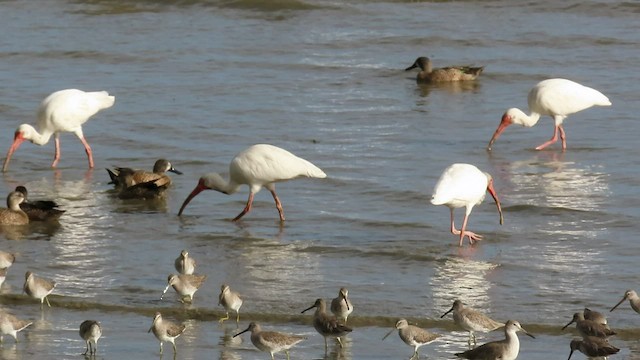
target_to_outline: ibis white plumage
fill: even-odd
[[[60,149],[59,132],[72,132],[79,138],[85,148],[90,168],[94,167],[92,151],[83,134],[82,125],[90,118],[101,110],[113,106],[116,97],[109,95],[106,91],[88,92],[75,89],[67,89],[54,92],[44,99],[38,108],[37,130],[29,124],[23,124],[19,126],[14,135],[14,140],[7,154],[3,167],[3,173],[7,170],[11,156],[17,150],[21,143],[27,140],[38,145],[46,145],[53,134],[55,141],[55,154],[52,167],[56,166],[60,158]]]
[[[528,95],[528,104],[531,114],[527,115],[518,108],[509,108],[503,115],[500,123],[490,141],[487,149],[491,150],[493,144],[507,127],[512,124],[521,125],[525,127],[532,127],[537,123],[542,115],[547,115],[552,117],[555,123],[553,137],[548,141],[535,148],[537,150],[541,150],[557,141],[559,135],[562,142],[562,148],[566,151],[566,137],[562,122],[570,115],[595,106],[608,106],[612,105],[607,97],[597,90],[566,79],[555,78],[557,79],[548,79],[540,82],[531,89]]]
[[[295,155],[284,149],[269,144],[258,144],[245,149],[234,157],[229,166],[229,182],[216,173],[212,173],[202,176],[199,180],[198,184],[182,204],[178,214],[179,217],[187,205],[194,197],[204,190],[214,190],[228,195],[237,192],[241,185],[248,185],[250,189],[249,197],[245,207],[241,213],[232,220],[237,221],[251,210],[254,195],[264,187],[270,191],[275,201],[281,221],[285,220],[284,214],[281,203],[275,191],[275,183],[300,177],[319,178],[325,178],[326,174],[319,168],[310,162]]]
[[[481,235],[466,230],[469,216],[474,206],[480,204],[484,199],[487,191],[491,194],[496,203],[500,218],[500,224],[503,225],[503,216],[500,202],[493,185],[493,180],[490,174],[483,172],[473,165],[461,163],[456,163],[446,168],[440,177],[434,189],[431,201],[432,205],[445,205],[450,208],[451,220],[451,232],[456,235],[460,235],[460,239],[459,246],[462,246],[464,237],[468,236],[470,245],[474,242],[483,239]],[[454,222],[454,208],[465,207],[465,214],[461,230],[456,230]]]

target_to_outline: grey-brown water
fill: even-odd
[[[567,358],[574,331],[559,331],[584,306],[606,313],[629,288],[639,290],[638,273],[640,207],[637,104],[639,99],[640,5],[633,2],[593,1],[454,1],[450,2],[350,1],[51,1],[47,2],[1,1],[0,81],[0,151],[6,152],[19,123],[34,123],[38,103],[48,94],[59,89],[107,90],[117,98],[114,107],[100,113],[83,127],[94,152],[96,168],[87,172],[83,145],[70,133],[62,134],[62,158],[57,170],[50,169],[54,142],[42,147],[23,143],[0,182],[4,194],[24,183],[33,199],[54,199],[67,211],[56,225],[34,224],[25,229],[3,229],[0,249],[19,254],[0,292],[3,308],[36,322],[20,334],[17,346],[7,336],[0,352],[3,359],[73,359],[85,350],[77,330],[83,319],[101,320],[104,334],[98,345],[98,359],[158,358],[158,341],[148,332],[155,310],[168,319],[187,322],[187,331],[176,341],[180,359],[265,359],[269,356],[254,349],[248,337],[231,339],[237,330],[234,321],[218,324],[223,309],[217,306],[218,289],[224,281],[244,295],[240,329],[257,320],[266,329],[310,336],[291,351],[292,359],[323,358],[323,340],[311,326],[311,315],[299,314],[319,297],[331,300],[341,286],[347,287],[355,309],[348,322],[354,328],[342,350],[332,345],[328,359],[375,359],[408,358],[412,351],[395,336],[379,341],[400,317],[445,335],[444,340],[421,348],[422,357],[449,358],[466,348],[467,333],[453,327],[451,317],[439,318],[457,298],[499,320],[516,319],[537,338],[522,337],[520,359]],[[226,172],[233,155],[254,143],[270,143],[287,149],[323,168],[329,178],[295,180],[277,186],[288,220],[281,226],[269,192],[258,193],[254,209],[239,223],[229,221],[243,208],[249,190],[228,197],[212,191],[200,194],[178,218],[178,208],[204,172]],[[567,118],[568,151],[562,152],[557,144],[540,153],[532,149],[552,136],[552,122],[547,116],[533,129],[510,127],[488,153],[485,148],[506,108],[526,108],[526,93],[538,81],[553,77],[569,78],[602,91],[614,106],[593,108]],[[457,248],[457,238],[449,233],[449,209],[430,205],[430,194],[442,170],[453,162],[469,162],[492,174],[504,208],[505,223],[502,227],[490,198],[472,211],[469,228],[486,236],[477,246]],[[177,175],[165,201],[149,202],[123,201],[113,197],[105,167],[124,166],[149,169],[162,156],[185,174]],[[402,71],[419,56],[430,56],[436,67],[461,63],[487,66],[477,82],[444,86],[417,86],[415,74]],[[159,300],[180,250],[188,249],[208,278],[189,306],[179,303],[173,292]],[[639,359],[640,317],[625,303],[609,315],[609,325],[620,333],[610,341],[621,349],[618,359]],[[27,269],[58,282],[48,309],[20,294]],[[479,343],[503,337],[501,331],[478,337]],[[171,357],[171,347],[165,344],[165,358]]]

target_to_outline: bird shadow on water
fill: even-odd
[[[420,97],[428,97],[432,92],[437,91],[442,91],[451,94],[458,94],[464,92],[470,92],[479,90],[481,86],[480,82],[474,81],[455,81],[451,82],[434,83],[422,84],[418,84],[416,89]]]
[[[7,240],[21,240],[25,239],[34,240],[42,240],[49,241],[57,232],[61,228],[61,224],[57,221],[46,221],[44,222],[33,222],[27,225],[0,225],[0,234],[3,234]]]

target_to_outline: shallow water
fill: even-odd
[[[323,339],[311,328],[311,315],[299,313],[320,297],[331,299],[346,285],[356,310],[348,322],[355,328],[342,351],[332,345],[326,359],[385,359],[411,356],[411,350],[395,336],[379,341],[402,316],[444,335],[443,341],[421,348],[421,353],[432,358],[449,358],[466,347],[466,334],[455,328],[450,317],[440,318],[456,298],[501,320],[515,319],[538,338],[521,337],[521,359],[565,358],[574,332],[559,330],[583,306],[607,313],[628,288],[636,289],[639,221],[637,112],[640,5],[630,2],[590,1],[551,2],[465,1],[438,2],[356,1],[55,1],[45,8],[33,2],[1,1],[0,19],[6,31],[0,46],[0,133],[2,152],[9,147],[14,129],[22,122],[33,123],[38,102],[58,89],[107,90],[117,98],[115,106],[98,114],[83,127],[93,151],[97,168],[87,171],[83,148],[72,134],[62,134],[62,158],[56,171],[49,168],[54,146],[21,145],[0,183],[6,194],[19,184],[27,185],[32,199],[54,199],[67,211],[58,224],[35,224],[19,229],[2,229],[0,249],[19,254],[1,290],[0,303],[16,315],[36,321],[15,346],[10,338],[0,350],[3,358],[70,359],[85,350],[76,330],[83,319],[96,318],[104,324],[98,359],[158,357],[158,343],[148,331],[155,310],[172,320],[187,321],[187,331],[177,342],[180,359],[267,359],[253,348],[248,338],[231,340],[236,324],[218,325],[217,293],[224,281],[245,295],[240,327],[257,320],[267,329],[309,335],[309,339],[292,350],[292,358],[323,358]],[[296,180],[276,186],[288,220],[280,226],[269,192],[258,193],[254,209],[239,223],[229,221],[244,207],[248,190],[229,196],[207,191],[194,199],[179,219],[176,212],[203,172],[225,172],[233,155],[254,143],[271,143],[289,150],[323,168],[329,178]],[[505,108],[526,106],[526,93],[537,81],[562,76],[603,91],[614,106],[589,109],[565,121],[569,150],[562,152],[557,144],[540,153],[532,149],[552,135],[549,117],[530,129],[509,127],[488,154],[485,148]],[[490,198],[473,210],[469,227],[486,237],[478,246],[458,248],[456,237],[449,233],[449,209],[429,205],[431,191],[442,170],[454,162],[469,162],[492,174],[506,217],[502,227]],[[113,196],[104,167],[121,166],[148,168],[163,156],[182,172],[164,200],[152,202],[122,201]],[[431,56],[435,66],[471,63],[487,67],[476,83],[418,87],[414,73],[402,71],[419,56]],[[181,249],[188,249],[208,279],[191,305],[183,305],[173,296],[158,300]],[[621,334],[610,341],[622,349],[617,359],[639,359],[640,317],[626,303],[609,315],[609,324]],[[24,272],[29,270],[58,282],[49,310],[20,295]],[[479,336],[481,342],[502,337],[498,332]]]

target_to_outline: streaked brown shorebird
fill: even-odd
[[[99,322],[95,320],[86,320],[81,323],[79,330],[79,334],[82,339],[86,341],[86,351],[82,354],[85,355],[88,353],[91,355],[95,355],[97,352],[97,343],[102,335],[102,328]]]
[[[595,357],[605,357],[615,354],[621,350],[617,348],[609,343],[607,339],[589,336],[581,339],[573,339],[570,344],[571,351],[568,359],[570,359],[574,351],[578,350],[588,357],[590,358]]]
[[[202,285],[206,279],[208,275],[184,274],[172,274],[168,276],[168,284],[161,295],[161,299],[171,286],[181,297],[181,302],[192,302],[195,293]]]
[[[55,201],[45,200],[30,201],[28,197],[28,192],[25,186],[17,186],[14,191],[21,192],[24,196],[25,200],[20,204],[20,208],[26,213],[30,221],[42,221],[57,220],[66,211],[58,209],[58,205]]]
[[[600,324],[607,325],[607,320],[605,315],[599,312],[590,309],[585,307],[583,311],[584,318],[587,320],[590,320]]]
[[[251,331],[251,341],[255,347],[264,352],[269,352],[272,360],[274,360],[274,354],[283,350],[286,354],[288,360],[289,358],[289,349],[307,338],[304,336],[294,335],[271,331],[262,331],[260,325],[252,321],[247,329],[233,336],[236,337],[248,331]]]
[[[415,68],[421,68],[416,78],[417,83],[434,83],[449,82],[474,80],[481,74],[485,67],[459,66],[452,66],[433,69],[431,60],[427,57],[418,57],[413,64],[405,69],[406,72]]]
[[[20,204],[24,203],[25,198],[23,194],[19,192],[13,191],[8,194],[7,199],[7,208],[0,208],[0,225],[25,225],[29,223],[29,218],[27,214],[20,208]]]
[[[177,271],[181,274],[193,274],[196,266],[196,262],[193,258],[189,256],[189,252],[186,250],[182,250],[179,256],[175,259],[174,265]]]
[[[10,335],[14,338],[15,342],[18,342],[17,333],[23,330],[33,323],[30,321],[18,319],[17,317],[3,310],[0,310],[0,343],[3,343],[3,335]]]
[[[51,306],[48,299],[48,295],[53,291],[56,285],[55,281],[50,280],[38,277],[33,273],[31,271],[27,271],[25,275],[25,282],[23,287],[23,291],[28,295],[41,301],[41,309],[45,300],[48,306]]]
[[[474,346],[477,342],[474,332],[488,332],[493,331],[505,325],[504,324],[496,321],[481,313],[473,309],[464,306],[460,300],[455,300],[451,309],[444,313],[441,317],[442,318],[452,311],[453,314],[454,323],[470,333],[468,342],[470,346],[473,341]]]
[[[504,327],[505,339],[486,343],[473,349],[460,353],[454,354],[458,357],[473,360],[486,360],[490,359],[509,360],[514,360],[518,357],[520,345],[516,332],[521,331],[533,338],[535,337],[523,329],[518,321],[508,320]]]
[[[313,325],[316,331],[324,337],[325,347],[325,354],[328,348],[327,337],[337,338],[336,339],[342,349],[343,345],[340,337],[347,335],[352,329],[343,324],[340,323],[335,316],[330,316],[326,311],[326,305],[324,299],[317,299],[312,306],[302,311],[303,313],[313,308],[316,308],[313,318]]]
[[[634,311],[640,314],[640,298],[634,290],[629,289],[625,293],[623,297],[610,311],[611,312],[616,309],[616,308],[626,300],[629,300],[630,305]]]
[[[406,319],[401,319],[396,322],[395,327],[384,336],[382,340],[389,336],[397,328],[399,336],[405,344],[414,347],[414,353],[410,359],[419,358],[418,349],[422,346],[426,345],[434,341],[442,335],[432,333],[417,326],[409,325]]]
[[[338,318],[344,321],[345,325],[347,323],[347,319],[349,315],[353,312],[353,306],[351,302],[348,297],[348,291],[345,287],[341,287],[338,293],[338,296],[331,301],[331,312]]]
[[[610,329],[608,325],[604,325],[595,321],[590,320],[586,320],[582,312],[576,312],[573,316],[571,321],[562,328],[563,331],[565,329],[574,322],[576,324],[576,328],[582,337],[592,336],[604,338],[611,336],[616,334],[616,332]]]
[[[220,324],[221,323],[229,319],[229,311],[236,311],[236,323],[239,324],[239,310],[243,304],[243,300],[238,293],[232,290],[226,283],[221,286],[221,291],[219,295],[219,302],[218,304],[224,307],[226,313],[225,317],[219,319]]]
[[[174,352],[174,357],[177,353],[177,351],[175,343],[175,339],[181,335],[185,331],[186,327],[183,323],[179,325],[174,323],[167,320],[163,320],[162,316],[160,312],[156,312],[153,321],[152,325],[148,331],[153,333],[160,342],[160,354],[164,353],[163,352],[163,342],[169,342],[172,344]]]

